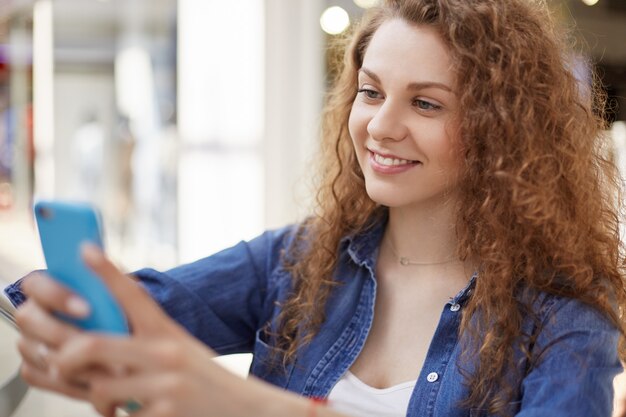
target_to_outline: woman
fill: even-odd
[[[89,308],[45,276],[35,274],[7,290],[16,302],[23,300],[22,288],[29,298],[19,309],[18,320],[24,334],[19,346],[25,361],[23,375],[31,384],[91,401],[104,416],[131,397],[144,405],[135,415],[218,416],[514,416],[609,416],[612,404],[611,380],[621,369],[617,349],[618,336],[624,332],[619,313],[626,305],[619,249],[616,169],[603,153],[601,100],[571,74],[568,54],[543,5],[526,0],[390,0],[371,12],[354,34],[325,112],[318,211],[300,225],[270,232],[205,259],[164,273],[144,269],[134,274],[150,296],[125,277],[93,247],[85,249],[85,260],[106,281],[125,309],[134,334],[127,339],[83,334],[52,317],[52,310],[80,316]],[[252,378],[242,381],[208,361],[213,355],[253,351]],[[326,405],[302,397],[328,399]]]

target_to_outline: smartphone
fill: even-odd
[[[80,251],[82,243],[90,243],[103,248],[100,216],[96,208],[86,203],[54,201],[38,201],[33,208],[44,256],[50,276],[83,298],[91,307],[89,316],[81,319],[69,318],[59,314],[60,317],[85,330],[118,334],[128,334],[129,330],[123,311],[101,279],[89,269],[82,259]]]

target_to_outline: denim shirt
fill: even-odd
[[[384,223],[370,230],[342,240],[335,278],[341,283],[330,295],[326,310],[326,320],[312,342],[299,350],[296,361],[284,369],[270,366],[271,341],[263,330],[265,324],[274,320],[279,312],[278,301],[283,301],[289,295],[292,283],[291,277],[281,263],[281,253],[289,244],[295,229],[291,227],[267,232],[256,238],[190,264],[183,265],[166,272],[144,269],[135,273],[149,292],[168,314],[219,354],[254,353],[250,373],[272,384],[305,396],[326,397],[341,377],[351,366],[362,350],[373,320],[377,284],[375,270],[378,248],[384,229]],[[560,416],[610,417],[613,397],[612,379],[622,369],[617,354],[618,331],[597,311],[575,300],[543,294],[537,304],[539,317],[544,325],[531,350],[543,359],[517,383],[520,395],[510,406],[518,417]],[[489,415],[483,410],[461,408],[458,403],[468,397],[468,389],[460,370],[472,369],[473,364],[460,364],[459,326],[462,312],[470,297],[477,277],[473,276],[468,286],[442,307],[440,319],[408,406],[407,417],[471,417]],[[18,282],[4,290],[16,305],[25,300]],[[522,329],[529,334],[534,330],[535,322],[526,319]]]

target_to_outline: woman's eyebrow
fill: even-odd
[[[431,81],[425,81],[423,82],[417,82],[411,83],[407,86],[407,90],[419,90],[429,88],[436,88],[452,93],[454,93],[450,87],[443,83]]]
[[[429,88],[436,88],[452,93],[454,93],[452,89],[447,85],[443,83],[434,81],[423,81],[421,82],[413,82],[407,85],[407,90],[417,90]],[[372,71],[364,67],[362,67],[358,70],[359,74],[361,71],[374,80],[375,82],[380,83],[380,78]]]
[[[362,67],[358,70],[358,74],[359,73],[363,72],[364,73],[378,83],[380,83],[380,79],[375,73],[368,69],[364,67]]]

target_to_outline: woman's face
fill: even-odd
[[[349,120],[349,129],[359,163],[364,175],[368,195],[377,203],[390,207],[407,207],[426,204],[440,204],[447,199],[454,198],[460,165],[460,158],[454,137],[456,128],[453,124],[453,117],[457,107],[456,86],[448,50],[434,29],[424,26],[416,26],[399,19],[393,19],[382,24],[373,36],[364,56],[363,64],[358,73],[358,93],[353,104]]]

